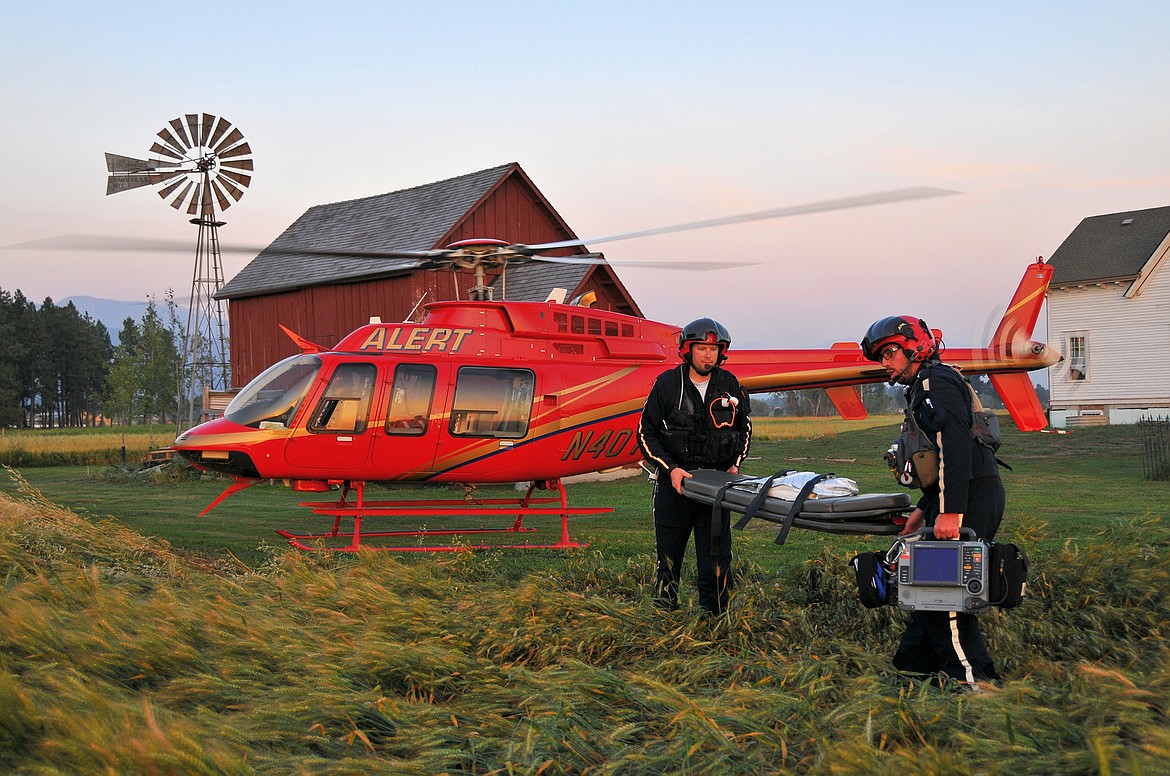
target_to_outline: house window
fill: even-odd
[[[1070,380],[1078,381],[1085,380],[1087,375],[1087,354],[1086,337],[1082,335],[1071,335],[1068,340],[1068,352],[1069,375]]]
[[[393,435],[420,436],[424,434],[428,427],[436,379],[436,368],[430,365],[420,364],[399,364],[395,370],[390,402],[385,428],[386,432]]]
[[[456,436],[468,436],[510,438],[523,438],[527,433],[533,404],[535,377],[532,371],[524,369],[465,367],[458,371],[450,423],[450,433]]]

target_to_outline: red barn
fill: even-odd
[[[389,321],[421,318],[422,303],[466,298],[475,278],[468,269],[419,270],[415,260],[359,258],[311,253],[312,247],[330,251],[418,251],[440,248],[464,239],[493,238],[513,243],[536,244],[576,239],[575,235],[516,162],[498,167],[373,197],[315,206],[307,211],[222,288],[216,298],[228,300],[233,384],[241,387],[273,363],[299,350],[277,325],[282,324],[308,340],[330,347],[373,316]],[[555,288],[567,289],[570,299],[593,290],[598,308],[640,315],[639,308],[609,265],[521,264],[489,275],[497,299],[540,302]],[[578,255],[588,253],[584,247],[549,251],[550,255]]]

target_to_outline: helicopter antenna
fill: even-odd
[[[412,321],[415,313],[423,303],[430,292],[424,292],[421,296],[405,319],[406,322]]]
[[[186,329],[182,347],[182,360],[178,383],[177,431],[185,421],[194,422],[196,390],[226,391],[232,388],[228,345],[223,302],[215,297],[223,286],[223,273],[217,229],[226,223],[217,219],[216,207],[221,213],[240,199],[251,181],[253,168],[252,152],[242,133],[223,117],[192,113],[172,120],[157,133],[158,140],[149,149],[155,158],[146,160],[105,153],[108,172],[107,195],[147,186],[157,186],[158,195],[178,211],[185,211],[198,230]]]

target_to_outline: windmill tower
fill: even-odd
[[[158,195],[178,211],[185,211],[198,230],[186,329],[182,349],[182,363],[178,383],[178,425],[194,419],[196,395],[201,390],[230,390],[231,382],[229,353],[223,303],[214,297],[224,284],[217,228],[226,224],[216,217],[240,199],[250,182],[253,169],[252,151],[239,129],[223,118],[204,113],[172,119],[156,136],[160,139],[151,146],[151,161],[105,153],[108,172],[107,195],[145,186],[157,186]]]

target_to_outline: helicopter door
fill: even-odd
[[[368,431],[371,409],[375,397],[377,369],[373,363],[341,363],[335,370],[313,406],[306,423],[306,433],[297,434],[290,439],[285,451],[286,460],[292,465],[325,470],[353,470],[364,465],[369,460],[372,434]]]
[[[385,479],[418,479],[433,473],[439,434],[438,421],[443,414],[435,408],[445,403],[445,394],[436,401],[436,385],[446,386],[447,380],[439,381],[439,371],[434,364],[399,363],[394,370],[384,426],[376,430],[373,454],[373,463],[377,470],[385,474]],[[444,365],[443,375],[448,371]]]

